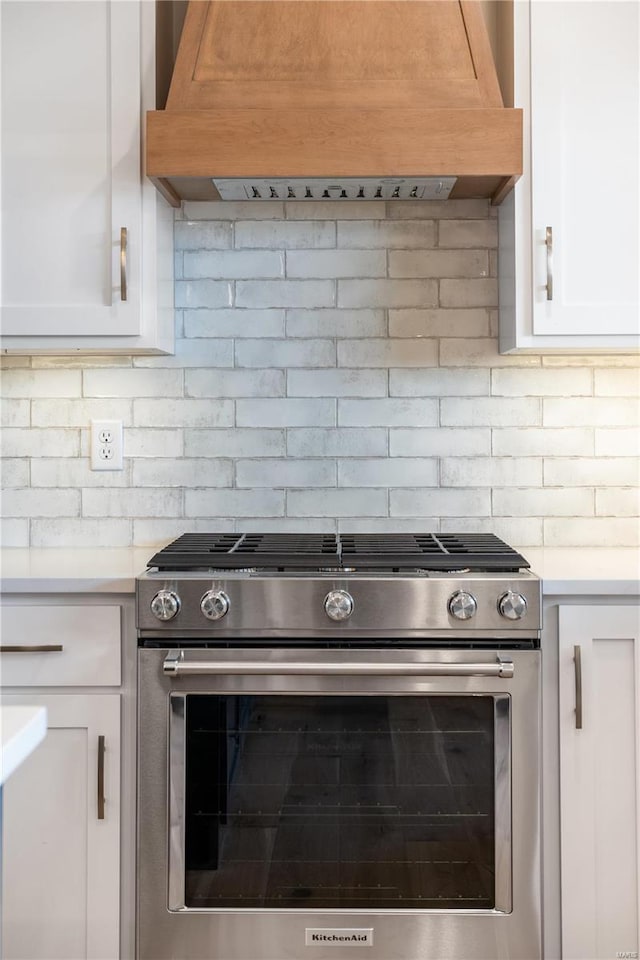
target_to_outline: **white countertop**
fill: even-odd
[[[5,706],[0,707],[0,742],[1,746],[0,765],[0,785],[4,784],[8,778],[45,737],[47,728],[47,714],[44,706]]]
[[[6,549],[0,554],[1,590],[5,593],[101,593],[132,594],[135,589],[135,577],[145,569],[147,561],[155,551],[154,547],[134,548],[18,548]],[[542,578],[544,595],[617,595],[640,596],[640,549],[627,547],[615,548],[593,548],[587,547],[553,548],[517,548],[530,563],[533,571]]]

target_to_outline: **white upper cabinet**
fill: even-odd
[[[635,2],[612,3],[607,0],[534,0],[514,4],[514,101],[525,110],[524,175],[500,209],[500,269],[501,351],[521,350],[536,352],[632,352],[640,348],[640,188],[639,127],[640,108],[639,5]]]
[[[23,352],[74,352],[78,350],[139,352],[172,350],[172,211],[159,205],[153,189],[141,176],[141,114],[154,94],[154,4],[150,2],[98,0],[83,4],[72,0],[4,0],[0,6],[2,51],[2,347]]]

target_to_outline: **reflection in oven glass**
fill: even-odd
[[[194,908],[408,908],[487,909],[495,904],[494,765],[494,699],[489,696],[378,697],[374,696],[187,696],[186,837],[186,906]]]

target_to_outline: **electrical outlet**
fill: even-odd
[[[122,421],[111,420],[105,421],[91,420],[91,470],[114,471],[123,469],[123,426]]]

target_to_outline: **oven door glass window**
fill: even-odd
[[[509,696],[367,696],[215,695],[191,694],[172,697],[172,742],[179,740],[185,768],[172,776],[172,828],[181,866],[179,902],[169,908],[398,909],[498,909],[496,864],[510,859],[510,848],[501,849],[509,819]]]

